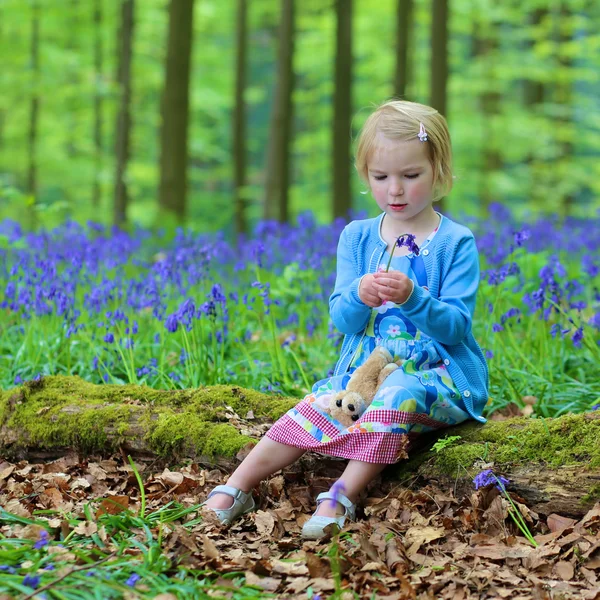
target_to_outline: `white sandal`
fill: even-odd
[[[355,519],[356,505],[349,500],[346,496],[340,493],[335,494],[331,492],[323,492],[317,496],[317,511],[319,505],[326,500],[330,500],[338,502],[343,506],[345,511],[343,515],[335,517],[326,517],[314,514],[304,525],[302,529],[302,537],[305,539],[320,539],[326,535],[325,528],[335,523],[339,529],[342,529],[347,517],[350,521]]]
[[[256,506],[251,492],[246,493],[234,487],[225,485],[218,485],[210,492],[207,499],[216,494],[225,494],[233,498],[233,503],[231,507],[224,509],[217,509],[207,506],[205,507],[215,512],[222,524],[228,525],[232,523],[237,517],[255,510]],[[205,506],[205,501],[201,506]]]

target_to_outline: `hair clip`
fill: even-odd
[[[420,127],[418,135],[418,137],[422,143],[428,140],[427,133],[424,126],[422,122],[420,122]]]

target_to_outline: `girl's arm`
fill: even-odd
[[[400,306],[402,311],[414,324],[419,329],[432,338],[445,345],[455,345],[461,342],[471,330],[480,273],[479,268],[479,257],[474,238],[466,237],[460,241],[449,270],[440,286],[439,299],[433,298],[428,290],[416,285],[406,302]]]
[[[329,301],[330,316],[336,328],[344,334],[353,334],[362,331],[368,323],[371,309],[361,301],[358,292],[361,275],[357,271],[357,266],[352,256],[350,239],[346,227],[340,236],[337,252],[337,271],[335,287]]]

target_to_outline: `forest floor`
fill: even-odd
[[[226,481],[224,472],[194,464],[171,468],[139,461],[132,467],[125,456],[82,460],[74,453],[50,462],[39,464],[22,461],[16,464],[0,459],[0,539],[1,598],[75,598],[69,591],[94,586],[96,598],[101,581],[112,587],[105,597],[173,599],[187,597],[324,599],[329,598],[426,599],[502,598],[511,600],[569,598],[600,599],[600,502],[579,521],[555,515],[545,518],[529,510],[514,493],[510,493],[535,540],[537,548],[522,536],[509,515],[511,505],[496,487],[489,486],[457,500],[451,490],[429,486],[412,490],[386,479],[385,474],[370,485],[356,521],[326,541],[310,542],[300,539],[301,526],[314,510],[314,497],[334,482],[344,462],[308,456],[291,468],[263,483],[255,496],[259,509],[228,528],[220,527],[210,512],[198,507],[212,487]],[[184,592],[182,587],[189,578],[205,592]],[[138,473],[144,483],[140,489]]]

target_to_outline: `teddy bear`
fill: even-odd
[[[345,426],[348,427],[360,418],[372,401],[378,389],[382,383],[399,365],[395,362],[389,351],[381,346],[377,346],[364,363],[354,371],[345,390],[339,392],[331,397],[326,412],[333,418]]]

